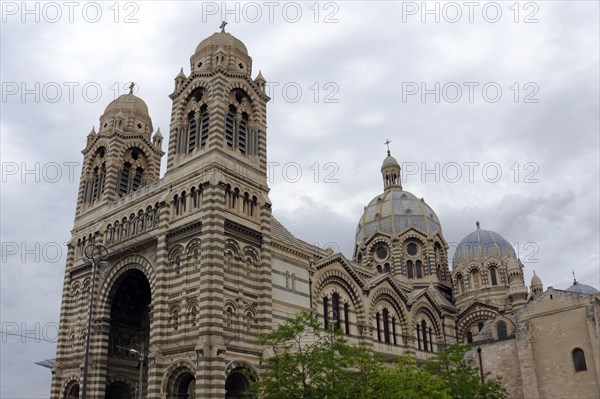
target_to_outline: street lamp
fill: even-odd
[[[140,351],[138,351],[134,349],[129,349],[129,353],[140,356],[139,357],[139,380],[138,385],[139,399],[143,399],[143,390],[144,368],[144,362],[146,358],[144,354],[144,344],[142,341]]]
[[[102,245],[96,244],[90,244],[84,248],[84,253],[86,260],[86,264],[91,264],[92,268],[92,283],[90,295],[88,314],[88,319],[86,341],[84,360],[84,368],[82,388],[82,399],[87,399],[87,384],[88,372],[89,356],[90,340],[92,320],[93,300],[94,296],[95,284],[96,266],[104,266],[108,264],[106,259],[108,254],[107,248]]]
[[[481,382],[483,385],[484,381],[484,376],[482,362],[482,357],[481,353],[482,351],[481,347],[478,347],[477,350],[479,360],[480,376]]]

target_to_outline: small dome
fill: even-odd
[[[579,283],[575,280],[573,285],[569,287],[566,291],[579,293],[588,294],[594,294],[600,291],[597,290],[597,289],[591,286]]]
[[[361,245],[375,233],[380,232],[392,236],[396,236],[408,229],[413,227],[421,231],[430,236],[441,232],[441,225],[436,214],[423,200],[418,198],[409,192],[397,188],[386,191],[382,194],[372,199],[366,207],[358,225],[356,233],[356,243]]]
[[[475,261],[479,263],[490,257],[494,257],[498,259],[506,257],[510,257],[516,260],[516,254],[511,244],[496,232],[480,229],[478,224],[477,229],[462,239],[456,248],[453,259],[453,263],[454,267],[460,264],[466,265],[471,261]]]
[[[206,48],[215,48],[222,47],[225,49],[230,48],[234,48],[238,49],[244,53],[244,54],[248,55],[248,51],[244,43],[229,33],[227,32],[217,32],[200,42],[196,48],[195,52],[197,53]]]
[[[531,281],[530,285],[533,286],[543,285],[541,280],[540,277],[535,274],[535,271],[534,274],[531,280]]]
[[[141,114],[148,115],[148,108],[145,102],[140,98],[130,93],[119,96],[117,99],[116,99],[109,103],[104,112],[105,114],[114,111],[122,111],[126,115],[132,112]]]
[[[396,159],[388,153],[388,155],[384,160],[381,169],[383,172],[383,169],[390,167],[397,167],[399,168],[400,166]]]
[[[100,119],[100,132],[105,132],[107,126],[110,130],[114,125],[115,118],[120,118],[124,119],[122,126],[123,131],[130,133],[141,133],[147,135],[148,140],[153,129],[152,121],[149,115],[146,103],[140,98],[130,93],[121,96],[109,103]]]

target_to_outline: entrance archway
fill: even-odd
[[[225,386],[226,390],[226,399],[250,399],[251,395],[250,396],[251,385],[250,380],[246,374],[248,372],[245,368],[239,367],[234,369],[233,369],[227,377]]]
[[[65,399],[78,399],[79,397],[79,384],[75,382],[70,385],[65,391]]]
[[[149,342],[149,306],[151,302],[151,294],[150,285],[144,273],[136,269],[130,269],[121,275],[112,286],[109,297],[110,311],[110,325],[108,339],[107,376],[137,382],[139,378],[140,357],[139,353],[143,348],[145,356],[148,352]],[[106,387],[105,399],[132,399],[136,396],[133,388],[122,382],[114,382]],[[144,363],[144,381],[147,381],[147,364]],[[145,382],[142,387],[148,388]]]
[[[135,397],[131,395],[130,388],[125,383],[121,382],[115,382],[109,385],[108,384],[105,394],[105,399],[132,399]]]
[[[195,399],[195,391],[196,381],[192,371],[185,367],[180,367],[172,373],[167,386],[167,399]]]

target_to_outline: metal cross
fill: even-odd
[[[387,147],[388,156],[390,154],[390,150],[389,145],[391,142],[389,139],[386,139],[386,141],[384,143]]]
[[[129,84],[129,94],[133,94],[133,88],[135,87],[135,83],[134,82],[131,82],[130,86]]]
[[[222,22],[219,28],[221,29],[221,33],[225,33],[225,27],[227,24],[227,22],[226,21],[222,21]]]

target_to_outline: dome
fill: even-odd
[[[196,48],[195,52],[197,53],[204,49],[213,47],[214,48],[223,47],[224,49],[231,48],[236,48],[243,52],[244,54],[248,55],[248,51],[244,43],[229,33],[227,32],[217,32],[200,42]]]
[[[153,131],[152,122],[148,112],[148,108],[145,102],[140,98],[130,93],[121,96],[109,103],[100,119],[100,132],[104,132],[106,128],[110,129],[114,128],[115,118],[123,118],[122,130],[131,133],[142,133],[148,135]]]
[[[573,285],[569,287],[566,291],[579,293],[588,294],[595,294],[595,293],[599,292],[597,289],[591,286],[579,283],[575,280]]]
[[[438,218],[435,213],[423,200],[418,198],[409,192],[397,188],[388,190],[372,199],[366,207],[358,225],[356,233],[356,243],[361,245],[375,233],[379,232],[393,236],[397,236],[409,228],[413,227],[421,231],[430,236],[441,232],[441,225]]]
[[[490,257],[494,257],[498,259],[506,257],[511,257],[516,259],[516,255],[514,250],[510,243],[497,233],[492,231],[484,230],[479,228],[479,223],[477,223],[477,229],[462,239],[456,248],[453,259],[453,263],[454,267],[459,264],[466,264],[471,261],[481,262]]]
[[[398,167],[399,169],[399,164],[395,158],[389,154],[388,155],[384,160],[381,168],[382,172],[385,168],[392,167]]]
[[[540,277],[535,274],[535,271],[534,274],[531,280],[531,281],[530,285],[532,286],[543,285],[541,280]]]
[[[250,76],[252,71],[252,60],[244,43],[229,33],[224,31],[226,23],[221,24],[221,31],[213,34],[199,43],[190,59],[191,74],[198,73],[206,73],[217,68],[222,68],[232,73]]]
[[[140,98],[130,93],[119,96],[117,99],[116,99],[109,103],[104,112],[106,114],[112,111],[118,112],[121,111],[126,115],[130,113],[135,113],[142,114],[148,116],[148,108],[145,102]]]

